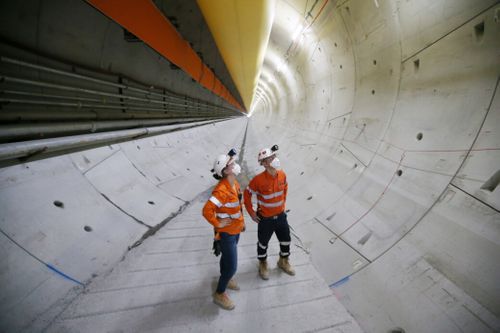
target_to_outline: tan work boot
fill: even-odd
[[[295,274],[295,271],[291,266],[289,262],[288,257],[285,258],[281,256],[277,264],[279,268],[280,268],[286,273],[292,276],[296,275]]]
[[[235,305],[225,292],[221,294],[215,292],[213,296],[213,299],[214,303],[218,305],[222,308],[226,310],[233,310],[235,307]]]
[[[268,280],[269,278],[269,273],[267,263],[267,261],[259,261],[259,273],[260,277],[264,280]]]
[[[227,287],[228,289],[235,290],[240,290],[240,288],[236,281],[233,279],[231,279],[228,284]]]

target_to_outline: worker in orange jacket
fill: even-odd
[[[266,281],[269,277],[267,261],[267,251],[269,240],[275,232],[280,244],[280,257],[277,264],[283,271],[290,275],[296,275],[289,262],[290,248],[291,241],[290,230],[285,211],[286,199],[288,187],[285,172],[280,169],[280,162],[276,154],[279,146],[275,145],[273,147],[260,150],[258,157],[258,161],[266,170],[253,178],[244,192],[244,203],[247,210],[252,219],[258,224],[258,233],[257,256],[259,263],[259,276]],[[252,195],[256,195],[257,199],[257,211],[254,210],[252,203]]]
[[[236,162],[236,152],[233,148],[227,155],[219,155],[215,161],[213,171],[213,176],[220,181],[214,188],[210,198],[203,207],[202,213],[206,220],[214,226],[215,233],[214,250],[220,249],[221,256],[220,263],[220,276],[216,290],[213,296],[213,301],[223,309],[230,310],[234,309],[235,305],[226,293],[226,288],[239,291],[239,287],[233,277],[237,269],[237,246],[239,239],[240,232],[244,231],[245,227],[241,203],[241,192],[236,177],[241,171],[241,167]]]

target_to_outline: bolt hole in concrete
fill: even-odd
[[[370,230],[367,234],[362,237],[358,242],[359,245],[364,245],[369,239],[372,235],[373,233],[374,232]]]
[[[62,208],[64,208],[64,206],[63,202],[59,201],[60,200],[56,200],[52,203],[57,207]]]
[[[400,327],[396,327],[394,328],[387,332],[390,333],[405,333],[405,330]]]
[[[420,60],[419,59],[415,59],[417,60],[414,60],[413,65],[414,63],[414,70],[416,73],[419,69],[420,64]]]
[[[405,333],[405,330],[401,328],[397,327],[398,328],[394,328],[387,332],[392,333]]]
[[[422,133],[418,133],[416,137],[416,138],[418,141],[422,140],[423,136],[423,134]]]
[[[478,42],[482,41],[484,34],[485,28],[484,21],[474,26],[474,30],[476,41]]]
[[[340,67],[341,70],[343,68],[341,64]]]
[[[397,170],[397,175],[400,176],[401,176],[403,172],[401,171],[403,170]]]
[[[92,230],[93,229],[89,226],[84,226],[84,230],[87,232],[91,232]]]
[[[353,168],[357,168],[358,165],[356,164],[354,164]]]
[[[307,198],[307,200],[311,200],[312,198],[312,196],[311,196]]]
[[[373,60],[373,65],[376,65],[377,63],[377,61],[375,60]]]
[[[373,96],[375,94],[375,90],[373,90],[371,92]]]
[[[500,181],[500,170],[499,170],[493,174],[481,187],[482,190],[487,190],[485,191],[493,192],[496,188],[498,185]]]
[[[148,201],[148,204],[153,205],[155,205],[154,201]]]
[[[140,150],[140,146],[137,146],[137,149]]]

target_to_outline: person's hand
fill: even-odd
[[[218,228],[222,228],[230,224],[233,221],[229,218],[223,218],[219,219],[219,224]]]
[[[251,217],[254,222],[258,223],[260,222],[260,218],[256,215],[258,214],[253,213],[252,215],[251,213]]]
[[[246,230],[246,225],[243,225],[243,227],[241,231],[241,232],[245,232]]]

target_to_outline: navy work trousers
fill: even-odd
[[[267,258],[267,251],[269,240],[275,232],[280,244],[280,257],[288,257],[290,254],[290,242],[291,244],[290,230],[287,219],[287,214],[283,212],[276,216],[268,218],[260,216],[260,221],[258,224],[258,233],[257,256],[260,261],[265,261]]]
[[[224,293],[230,280],[233,277],[237,270],[237,246],[239,239],[239,234],[235,235],[227,234],[229,233],[221,232],[220,235],[221,256],[220,263],[220,273],[221,275],[218,282],[217,289],[216,288],[217,293]]]

